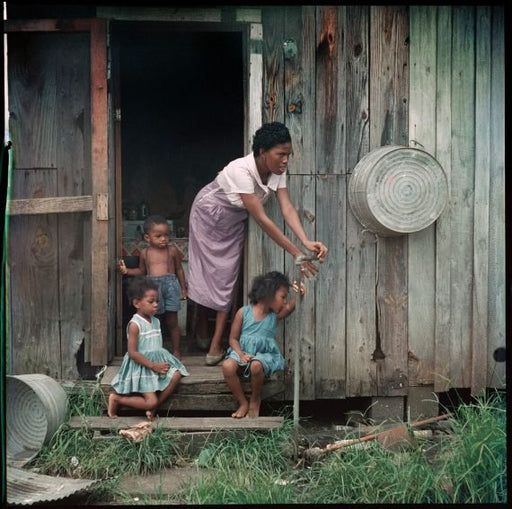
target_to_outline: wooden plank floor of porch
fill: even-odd
[[[234,419],[229,416],[238,407],[237,403],[223,379],[222,364],[215,366],[205,366],[205,354],[198,355],[185,355],[182,360],[190,375],[182,378],[177,388],[170,398],[159,407],[157,412],[161,417],[170,416],[172,420],[167,424],[163,421],[163,425],[172,427],[184,431],[225,428],[226,429],[272,429],[281,425],[283,421],[282,417],[261,417],[257,419]],[[262,394],[262,400],[275,400],[284,392],[284,385],[281,373],[265,382]],[[106,369],[99,385],[106,395],[110,392],[112,380],[119,370],[123,357],[116,357]],[[242,385],[246,394],[250,396],[250,381],[243,381]],[[120,410],[120,417],[126,415],[124,411]],[[218,415],[225,412],[225,418]]]

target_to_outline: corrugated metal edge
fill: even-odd
[[[8,504],[22,506],[30,505],[42,502],[49,502],[65,498],[88,488],[98,482],[97,480],[73,479],[61,477],[54,477],[7,466],[7,500]]]

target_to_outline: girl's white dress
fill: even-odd
[[[150,369],[145,367],[131,359],[128,353],[125,354],[119,371],[110,384],[118,394],[140,393],[162,391],[167,387],[176,371],[180,371],[183,376],[189,376],[188,372],[183,364],[167,350],[163,346],[160,322],[156,317],[152,316],[151,323],[136,313],[128,323],[127,332],[131,323],[135,323],[139,329],[139,336],[137,350],[152,362],[165,362],[170,364],[170,369],[165,375],[161,375]]]

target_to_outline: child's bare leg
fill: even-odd
[[[251,376],[251,394],[248,412],[246,417],[253,418],[258,417],[261,403],[261,393],[264,382],[264,375],[265,377],[263,366],[260,361],[254,360],[250,364]]]
[[[170,382],[166,388],[158,394],[158,401],[157,406],[161,405],[161,404],[167,400],[181,380],[182,376],[181,372],[177,371],[173,374]]]
[[[180,343],[181,337],[181,333],[178,324],[177,312],[165,311],[165,318],[167,327],[171,336],[172,348],[172,352],[175,357],[181,360],[182,356]]]
[[[114,393],[110,393],[109,398],[108,413],[109,417],[116,417],[118,407],[121,406],[143,410],[153,410],[157,404],[158,400],[156,393],[152,392],[150,393],[144,393],[141,395],[125,395]]]
[[[109,417],[112,418],[116,418],[117,416],[118,403],[117,398],[117,393],[112,392],[109,394],[108,403],[108,408],[107,412]]]
[[[229,358],[224,361],[222,367],[225,381],[234,396],[240,405],[237,411],[232,414],[232,418],[244,418],[249,408],[249,404],[244,392],[238,375],[239,367],[237,363],[234,359]]]

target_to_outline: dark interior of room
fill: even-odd
[[[175,31],[156,26],[127,23],[119,23],[112,26],[112,44],[118,48],[121,113],[122,173],[122,202],[125,219],[140,217],[140,206],[143,202],[150,214],[159,214],[174,221],[175,232],[186,238],[188,231],[188,217],[190,206],[198,190],[213,179],[217,173],[232,159],[243,156],[244,118],[242,32],[221,32]]]

